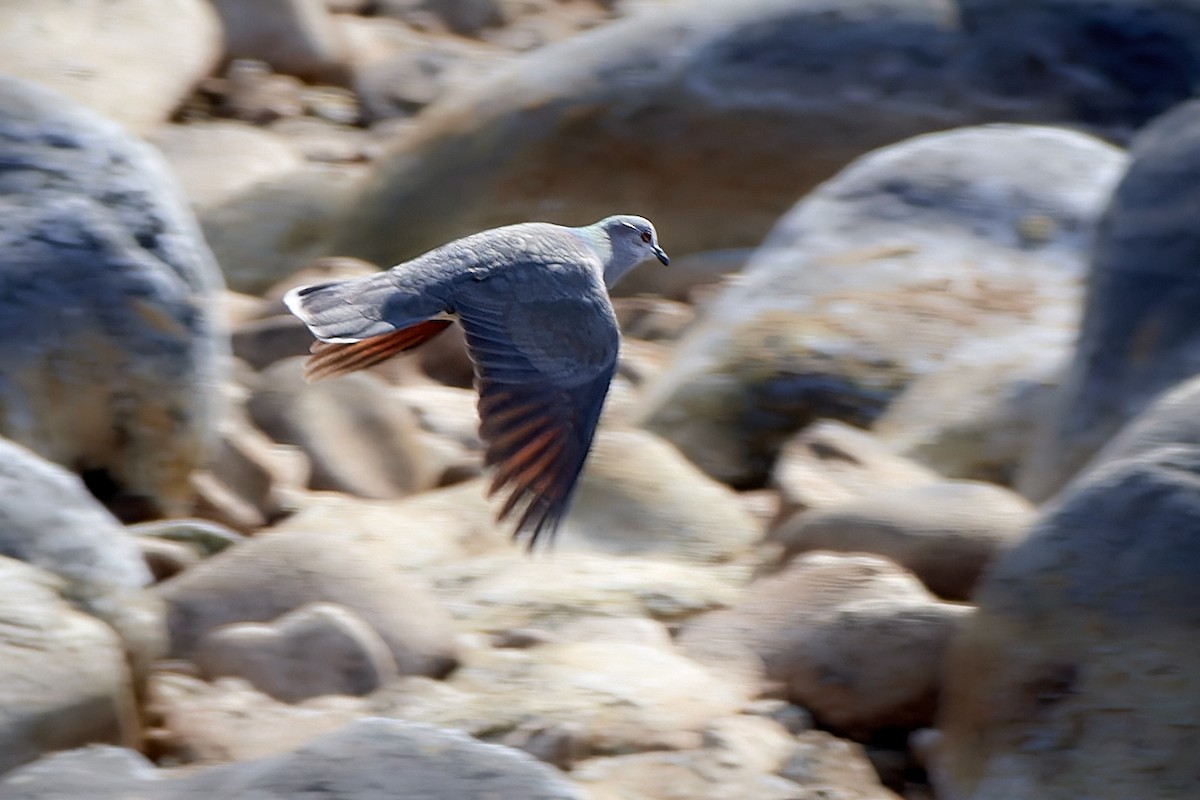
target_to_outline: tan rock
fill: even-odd
[[[440,489],[424,492],[399,500],[369,500],[330,492],[312,493],[301,499],[298,512],[281,522],[273,529],[280,532],[300,532],[337,541],[349,540],[370,548],[380,562],[400,571],[418,573],[438,564],[456,565],[473,556],[500,551],[513,557],[513,548],[506,533],[498,529],[493,520],[494,510],[485,499],[485,484],[475,480]]]
[[[1019,541],[1036,514],[1033,506],[1014,492],[995,485],[965,481],[946,481],[882,491],[864,498],[796,514],[771,533],[771,539],[782,545],[784,559],[815,550],[868,553],[883,556],[915,573],[930,589],[944,599],[967,600],[986,567]]]
[[[763,534],[759,521],[745,511],[734,492],[703,474],[668,443],[647,432],[633,429],[603,428],[595,440],[558,541],[562,550],[582,548],[605,552],[670,558],[702,563],[726,561],[747,553]]]
[[[123,0],[80,4],[71,0],[11,0],[0,5],[0,71],[51,86],[141,134],[151,131],[168,118],[196,83],[214,67],[220,58],[220,24],[210,4],[201,0]]]
[[[239,0],[215,0],[214,6],[221,18],[225,36],[226,57],[259,59],[270,63],[277,71],[311,80],[338,83],[348,79],[346,43],[324,0],[259,0],[253,3],[246,3]]]
[[[251,395],[246,407],[255,424],[276,441],[296,446],[306,453],[313,467],[309,487],[319,490],[336,490],[373,498],[397,497],[432,488],[438,476],[428,463],[413,415],[391,398],[386,384],[372,374],[356,374],[325,382],[307,383],[302,376],[301,359],[291,359],[274,365],[263,374],[261,384]]]
[[[193,659],[205,677],[235,676],[246,680],[261,691],[286,703],[324,695],[366,695],[399,675],[388,646],[368,624],[345,607],[329,603],[311,603],[267,623],[235,623],[210,630],[198,643]]]
[[[164,155],[192,207],[201,218],[209,211],[234,200],[259,184],[277,179],[302,167],[304,162],[297,150],[284,138],[260,127],[234,121],[219,120],[162,126],[149,139]],[[226,268],[236,269],[238,265],[230,264]]]
[[[308,457],[297,447],[272,441],[249,421],[244,405],[248,392],[239,386],[227,386],[227,411],[220,424],[220,438],[207,464],[191,476],[198,498],[195,514],[244,533],[255,531],[287,514],[294,508],[298,496],[309,483],[311,467]]]
[[[0,625],[0,774],[53,750],[104,742],[134,746],[141,740],[132,678],[121,639],[108,625],[74,608],[64,596],[65,582],[44,570],[0,556],[0,618],[5,622]]]
[[[835,420],[821,420],[805,428],[783,446],[773,473],[773,483],[779,489],[783,512],[831,507],[858,500],[885,489],[924,485],[939,480],[939,475],[927,467],[897,454],[869,432]]]
[[[670,622],[734,603],[750,570],[740,567],[716,567],[626,556],[566,552],[532,556],[514,551],[440,567],[429,575],[439,596],[456,616],[462,629],[491,633],[517,628],[555,629],[577,619],[597,616],[644,617]]]
[[[674,752],[656,752],[592,759],[575,766],[570,775],[584,786],[594,800],[622,800],[633,797],[649,800],[725,800],[733,798],[772,800],[818,797],[834,800],[895,800],[896,796],[883,787],[860,747],[822,732],[810,731],[792,740],[782,728],[768,721],[742,717],[720,719],[706,732],[704,748]]]
[[[810,710],[821,723],[859,738],[886,727],[915,727],[932,719],[940,680],[941,656],[948,640],[970,609],[937,601],[914,576],[886,560],[871,556],[810,553],[796,560],[780,575],[755,581],[735,607],[706,614],[685,624],[680,641],[685,651],[705,660],[728,649],[747,646],[763,660],[768,679],[781,683],[789,699]]]
[[[149,732],[157,750],[184,762],[242,761],[286,752],[324,734],[335,731],[366,713],[363,699],[355,697],[334,695],[318,697],[295,704],[286,704],[256,690],[245,680],[224,677],[212,683],[176,672],[158,672],[150,679],[147,706],[158,726]]]
[[[681,343],[671,364],[648,390],[643,424],[673,442],[708,473],[734,486],[754,486],[764,482],[783,443],[796,431],[825,416],[868,428],[913,380],[939,370],[947,352],[968,342],[1000,339],[1036,329],[1035,338],[1070,338],[1079,320],[1079,276],[1087,257],[1089,236],[1126,161],[1123,153],[1101,140],[1059,128],[987,124],[910,138],[863,156],[803,199],[781,218],[738,278],[723,289]],[[664,244],[670,233],[659,222]]]
[[[552,643],[528,649],[477,650],[465,652],[463,665],[446,680],[446,690],[422,692],[414,682],[391,690],[388,715],[463,730],[486,739],[521,747],[549,731],[569,732],[574,757],[652,750],[698,740],[700,732],[713,720],[733,713],[747,699],[751,687],[712,672],[674,650],[622,641]]]
[[[931,468],[946,477],[981,480],[1012,486],[1020,465],[1034,446],[1042,421],[1048,413],[1077,334],[1073,327],[1029,327],[1009,335],[967,342],[947,354],[940,368],[918,378],[890,404],[871,429],[892,450]]]
[[[359,616],[386,642],[401,673],[442,675],[453,668],[455,656],[451,621],[444,611],[422,590],[380,560],[370,547],[341,537],[299,532],[265,533],[229,548],[157,587],[169,608],[173,656],[191,657],[204,636],[214,628],[237,622],[267,622],[311,603],[328,602],[345,606]]]

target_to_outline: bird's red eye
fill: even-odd
[[[647,231],[643,231],[641,234],[641,240],[645,243],[650,243],[652,239],[651,234]]]

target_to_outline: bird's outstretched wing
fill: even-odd
[[[530,549],[541,536],[552,537],[568,508],[571,495],[590,448],[617,361],[620,334],[608,300],[600,291],[579,297],[543,300],[524,299],[509,303],[462,302],[457,309],[476,368],[481,437],[486,445],[486,464],[495,470],[489,494],[508,493],[498,521],[519,514],[514,536],[526,538]]]

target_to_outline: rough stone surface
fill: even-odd
[[[785,558],[813,550],[871,553],[885,557],[915,573],[929,589],[945,599],[967,600],[986,567],[1021,539],[1035,515],[1035,508],[1020,496],[1002,487],[977,482],[951,481],[883,491],[843,504],[800,513],[772,532],[771,539],[783,545]]]
[[[308,455],[296,447],[275,442],[252,423],[245,407],[250,392],[238,384],[227,384],[226,412],[219,426],[219,440],[204,469],[193,472],[192,481],[198,493],[196,515],[244,533],[250,533],[287,516],[297,508],[299,500],[310,481],[312,470]]]
[[[736,486],[762,483],[786,437],[821,416],[868,426],[913,379],[936,370],[948,351],[968,341],[1001,337],[1032,328],[1073,332],[1078,316],[1079,280],[1095,222],[1125,161],[1120,151],[1092,137],[1064,130],[1029,126],[994,125],[926,135],[866,155],[800,202],[782,219],[735,283],[722,292],[684,339],[668,369],[649,387],[644,416],[646,425],[670,440],[707,472]]]
[[[976,595],[979,609],[950,647],[935,769],[941,797],[982,799],[1107,797],[1187,798],[1198,782],[1196,721],[1200,716],[1200,584],[1194,579],[1200,566],[1200,548],[1195,533],[1200,521],[1200,448],[1188,445],[1159,448],[1104,464],[1066,490],[1042,515],[1027,538],[994,566]]]
[[[800,797],[835,798],[839,800],[895,800],[895,795],[883,788],[860,747],[822,732],[808,731],[793,741],[779,725],[747,717],[731,717],[716,722],[705,733],[705,748],[675,752],[645,753],[589,760],[572,769],[571,777],[582,783],[594,800],[620,800],[631,797],[662,799],[726,800],[737,797],[751,797],[762,800],[793,800]]]
[[[491,633],[517,628],[542,628],[552,630],[578,619],[598,616],[647,617],[670,623],[734,603],[749,572],[744,568],[675,563],[671,561],[590,553],[568,553],[532,557],[512,551],[501,555],[475,558],[463,563],[440,566],[430,577],[435,590],[464,630]]]
[[[0,5],[0,72],[28,79],[53,88],[143,134],[165,121],[200,79],[209,73],[220,57],[221,36],[219,22],[210,4],[204,0],[110,0],[80,3],[74,0],[8,0]]]
[[[165,167],[153,150],[105,119],[57,94],[14,78],[0,78],[0,142],[6,155],[0,174],[0,339],[13,344],[0,351],[0,433],[75,471],[85,474],[94,492],[127,518],[186,512],[192,493],[187,476],[203,459],[215,433],[225,343],[214,305],[222,282],[218,270]]]
[[[505,743],[535,752],[547,746],[547,739],[558,739],[569,751],[554,760],[569,762],[594,754],[612,754],[671,748],[695,741],[711,721],[734,713],[757,686],[715,672],[669,648],[623,641],[556,642],[532,648],[467,651],[462,666],[442,684],[414,679],[396,687],[387,698],[372,698],[390,716],[461,730],[486,740]]]
[[[68,590],[83,599],[144,587],[150,582],[150,575],[141,559],[135,543],[118,521],[88,494],[78,477],[17,444],[0,439],[0,552],[58,575],[67,582]]]
[[[147,687],[146,710],[154,725],[147,738],[164,761],[188,764],[251,760],[287,753],[321,736],[337,731],[354,720],[372,714],[360,696],[326,695],[287,704],[260,692],[241,678],[219,678],[211,682],[179,672],[161,671],[152,675]]]
[[[1018,477],[1017,489],[1038,502],[1052,496],[1127,422],[1163,391],[1200,370],[1200,278],[1194,266],[1200,250],[1200,232],[1192,221],[1200,201],[1200,103],[1187,103],[1141,131],[1132,148],[1132,162],[1114,194],[1101,224],[1089,274],[1085,310],[1079,342],[1051,411],[1038,433],[1038,443]]]
[[[135,745],[140,735],[132,680],[121,641],[111,627],[73,608],[62,595],[63,583],[49,572],[0,556],[0,696],[0,774],[54,750],[98,742]]]
[[[482,743],[462,734],[396,720],[363,718],[287,754],[182,773],[158,770],[142,757],[117,747],[79,750],[61,754],[6,776],[0,783],[0,794],[12,800],[47,800],[58,797],[89,797],[98,800],[116,800],[134,795],[154,800],[197,800],[219,796],[351,798],[358,800],[391,800],[402,785],[404,797],[423,800],[458,800],[475,797],[497,800],[583,800],[580,792],[551,768],[512,748]]]
[[[820,723],[854,737],[867,737],[880,729],[916,727],[931,722],[940,681],[941,656],[949,639],[970,609],[937,601],[914,576],[882,558],[863,555],[839,555],[818,552],[803,555],[779,575],[755,581],[733,608],[711,612],[686,623],[680,640],[684,650],[705,661],[740,647],[747,647],[763,660],[768,678],[781,684],[788,699],[810,710]]]

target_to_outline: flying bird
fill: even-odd
[[[652,256],[665,265],[670,262],[650,221],[640,217],[620,214],[579,229],[546,223],[525,223],[488,230],[454,241],[376,275],[294,288],[283,297],[287,308],[305,323],[316,339],[305,365],[306,378],[318,380],[366,368],[427,343],[456,320],[463,328],[474,370],[486,466],[495,469],[487,496],[507,494],[496,521],[503,522],[516,514],[515,538],[525,537],[531,549],[541,536],[551,539],[568,509],[572,493],[587,456],[617,363],[620,334],[608,292],[630,269]]]

